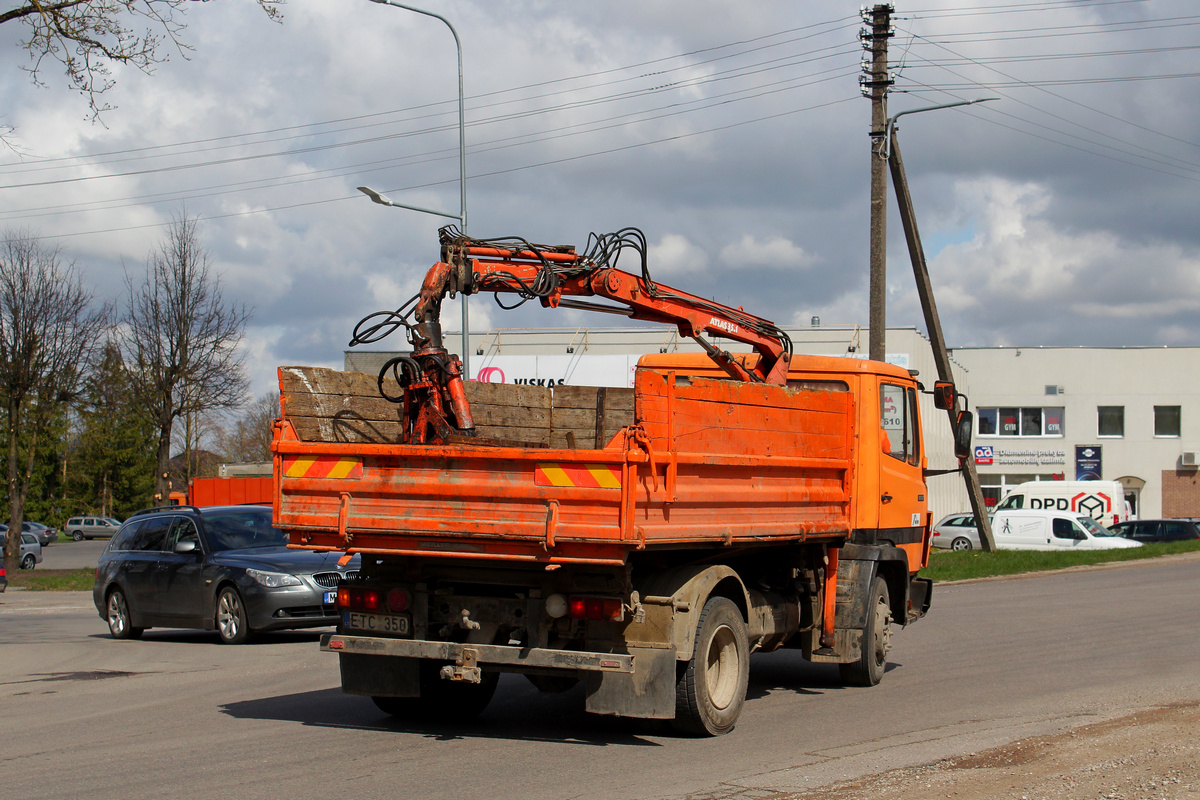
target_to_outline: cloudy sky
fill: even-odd
[[[86,103],[50,66],[33,86],[15,22],[1,29],[0,122],[14,128],[0,157],[0,224],[57,242],[104,298],[120,299],[124,271],[138,275],[173,214],[193,214],[229,298],[254,309],[244,345],[256,393],[269,391],[277,364],[340,364],[355,321],[373,311],[397,307],[412,295],[437,255],[439,217],[374,205],[354,187],[367,184],[404,203],[458,213],[457,77],[451,32],[436,19],[362,0],[288,0],[279,25],[248,0],[188,4],[187,58],[176,52],[151,75],[118,69],[101,125],[89,122]],[[469,233],[584,246],[589,233],[638,226],[652,244],[651,272],[661,281],[786,324],[867,324],[870,103],[860,94],[859,2],[832,1],[550,2],[546,0],[428,0],[422,7],[451,19],[464,46]],[[993,102],[902,117],[899,134],[947,340],[952,345],[1198,345],[1200,340],[1200,12],[1192,0],[917,0],[896,5],[891,53],[896,82],[889,113],[987,96]],[[923,327],[895,203],[889,200],[888,324]],[[485,296],[471,300],[471,328],[609,326],[613,318],[527,307],[510,313]]]

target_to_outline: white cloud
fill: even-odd
[[[682,277],[704,275],[708,264],[708,257],[703,249],[680,234],[666,234],[655,244],[650,244],[648,259],[652,276],[665,278],[669,276],[675,279]],[[623,268],[632,271],[638,268],[623,264]]]
[[[736,270],[747,269],[791,270],[808,269],[817,263],[816,257],[808,253],[801,247],[781,236],[773,236],[760,240],[752,234],[745,234],[737,244],[728,245],[721,250],[720,259],[724,264]]]

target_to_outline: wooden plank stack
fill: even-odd
[[[578,449],[602,449],[621,428],[633,422],[633,390],[601,387],[539,386],[466,382],[466,393],[476,425],[481,444]],[[317,367],[288,366],[279,368],[282,411],[303,441],[362,443],[396,443],[401,438],[400,406],[382,397],[376,376]],[[390,397],[402,394],[393,377],[386,377],[383,388]]]

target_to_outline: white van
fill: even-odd
[[[995,511],[1014,510],[1051,510],[1088,514],[1102,525],[1107,526],[1127,521],[1131,518],[1130,506],[1125,499],[1123,486],[1117,481],[1028,481],[1020,484],[1010,490],[996,507]]]
[[[1119,549],[1142,545],[1138,542],[1118,536],[1099,524],[1089,514],[1049,510],[1006,510],[997,512],[991,520],[992,531],[997,549],[1062,550],[1086,550]]]

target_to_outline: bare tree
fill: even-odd
[[[20,43],[29,53],[32,66],[24,68],[38,85],[43,85],[39,74],[46,59],[62,64],[71,85],[88,99],[93,119],[109,108],[97,97],[113,86],[112,64],[129,64],[147,73],[165,58],[162,45],[168,43],[183,55],[191,48],[179,38],[186,27],[183,16],[190,0],[18,0],[15,6],[0,13],[0,23],[17,22],[28,27],[28,37]],[[256,0],[272,20],[281,20],[280,6],[284,0]]]
[[[78,395],[86,366],[106,339],[104,333],[111,320],[111,309],[106,306],[96,308],[74,265],[63,262],[59,248],[48,246],[27,232],[8,232],[0,246],[0,393],[7,416],[6,469],[9,507],[9,527],[5,543],[4,562],[6,569],[16,569],[19,553],[21,524],[34,466],[34,455],[38,440],[56,416]]]
[[[154,419],[159,430],[155,492],[160,503],[167,499],[173,424],[179,417],[208,411],[234,408],[242,404],[247,385],[242,358],[237,349],[250,313],[242,306],[224,302],[219,277],[212,271],[210,258],[198,240],[196,219],[183,214],[174,218],[160,247],[147,257],[145,277],[139,285],[126,273],[128,304],[119,329],[141,407]]]
[[[270,447],[273,433],[273,422],[280,412],[279,399],[277,393],[266,393],[244,406],[236,416],[228,420],[228,424],[217,428],[215,445],[228,461],[247,463],[271,461]]]

